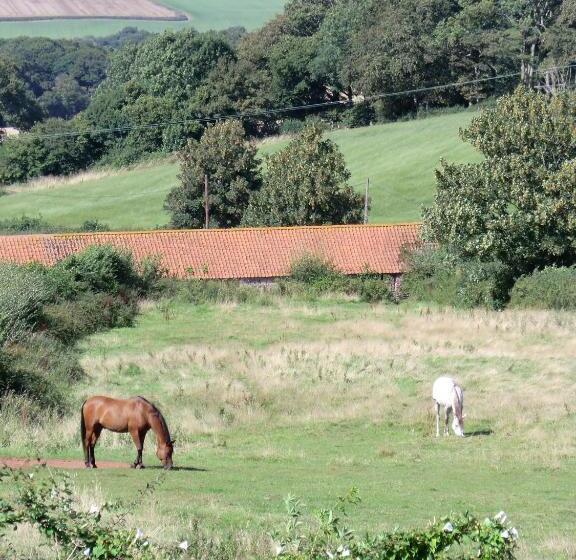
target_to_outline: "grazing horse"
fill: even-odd
[[[142,454],[144,442],[147,433],[151,428],[156,436],[157,446],[156,455],[166,470],[173,466],[172,457],[174,440],[171,440],[166,421],[158,409],[151,403],[142,397],[137,397],[126,399],[117,399],[101,396],[95,396],[86,400],[81,407],[81,434],[86,468],[96,468],[94,453],[94,448],[103,428],[118,433],[129,432],[137,449],[137,456],[132,468],[144,468],[142,461]]]
[[[434,382],[432,394],[435,402],[436,426],[436,437],[439,437],[439,427],[440,405],[444,406],[445,410],[445,420],[444,435],[448,435],[448,425],[450,413],[453,412],[452,428],[456,436],[464,437],[463,406],[463,391],[453,378],[445,377],[440,377]]]

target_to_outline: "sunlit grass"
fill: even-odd
[[[358,191],[363,192],[367,178],[371,181],[370,195],[371,199],[370,223],[416,221],[420,219],[422,207],[432,201],[435,188],[435,171],[442,157],[455,162],[474,161],[480,157],[472,148],[460,140],[458,133],[461,127],[466,127],[474,112],[462,112],[409,121],[333,132],[328,135],[340,146],[352,175],[351,182]],[[151,165],[138,166],[134,169],[81,175],[80,177],[62,180],[42,180],[34,182],[29,190],[24,186],[18,186],[12,194],[1,198],[0,219],[15,218],[22,215],[41,216],[52,225],[77,227],[85,221],[97,219],[115,229],[146,229],[167,225],[170,216],[162,209],[166,195],[177,183],[178,165],[172,160],[164,160]],[[278,142],[266,142],[261,147],[260,154],[274,153],[289,141],[285,139]]]
[[[357,530],[420,526],[433,517],[465,509],[485,516],[504,509],[519,529],[523,545],[521,558],[570,558],[576,459],[576,382],[576,316],[570,313],[459,311],[402,305],[393,306],[327,301],[314,304],[277,301],[273,306],[174,304],[170,313],[156,303],[148,304],[136,327],[93,336],[84,345],[83,364],[89,378],[73,392],[78,407],[86,395],[100,393],[121,396],[142,394],[156,402],[165,414],[177,442],[176,465],[192,469],[171,472],[148,505],[133,514],[136,522],[161,539],[184,538],[196,519],[213,531],[241,531],[255,539],[282,520],[282,499],[289,493],[300,495],[311,508],[328,504],[351,486],[358,486],[363,499],[350,522]],[[26,431],[18,430],[14,414],[6,413],[2,423],[3,454],[80,458],[77,412]],[[465,388],[466,429],[470,438],[434,438],[430,392],[433,379],[441,373],[456,376]],[[107,499],[127,499],[160,472],[154,468],[143,472],[123,471],[77,472],[77,484],[89,493],[95,488]],[[97,449],[97,459],[131,461],[135,453],[129,436],[106,434]],[[157,467],[152,438],[146,444],[145,463]]]

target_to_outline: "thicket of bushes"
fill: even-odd
[[[445,249],[424,248],[405,256],[409,269],[402,282],[403,296],[413,300],[452,306],[467,309],[478,307],[493,309],[501,309],[505,307],[543,309],[576,309],[576,267],[549,267],[515,279],[511,270],[499,261],[487,262],[459,259]]]
[[[0,394],[11,392],[25,395],[47,408],[64,411],[68,405],[67,396],[70,384],[83,376],[74,344],[81,338],[99,330],[131,325],[137,311],[137,298],[152,292],[161,274],[157,265],[152,259],[136,266],[130,254],[121,252],[109,246],[94,246],[49,268],[35,264],[22,266],[11,264],[0,264]]]
[[[510,298],[510,307],[519,308],[531,308],[567,310],[576,310],[576,267],[548,267],[542,270],[537,270],[530,275],[526,275],[519,278],[511,291]]]
[[[329,262],[313,254],[308,254],[297,259],[291,264],[290,277],[278,283],[282,294],[306,296],[310,298],[315,298],[327,294],[344,294],[364,302],[373,303],[384,301],[394,302],[396,297],[391,288],[390,278],[376,274],[368,270],[358,276],[347,276],[340,272]]]

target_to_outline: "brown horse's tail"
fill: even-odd
[[[81,407],[81,412],[80,427],[82,446],[85,455],[86,457],[86,444],[85,440],[86,432],[86,428],[84,416],[84,405],[85,405],[87,401],[84,401],[84,402]]]

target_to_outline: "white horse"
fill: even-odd
[[[453,378],[445,377],[440,377],[434,382],[432,395],[435,402],[436,426],[436,436],[439,437],[439,427],[440,405],[444,406],[445,410],[445,421],[444,436],[449,434],[448,425],[450,413],[453,413],[452,428],[456,436],[464,437],[463,406],[463,391]]]

